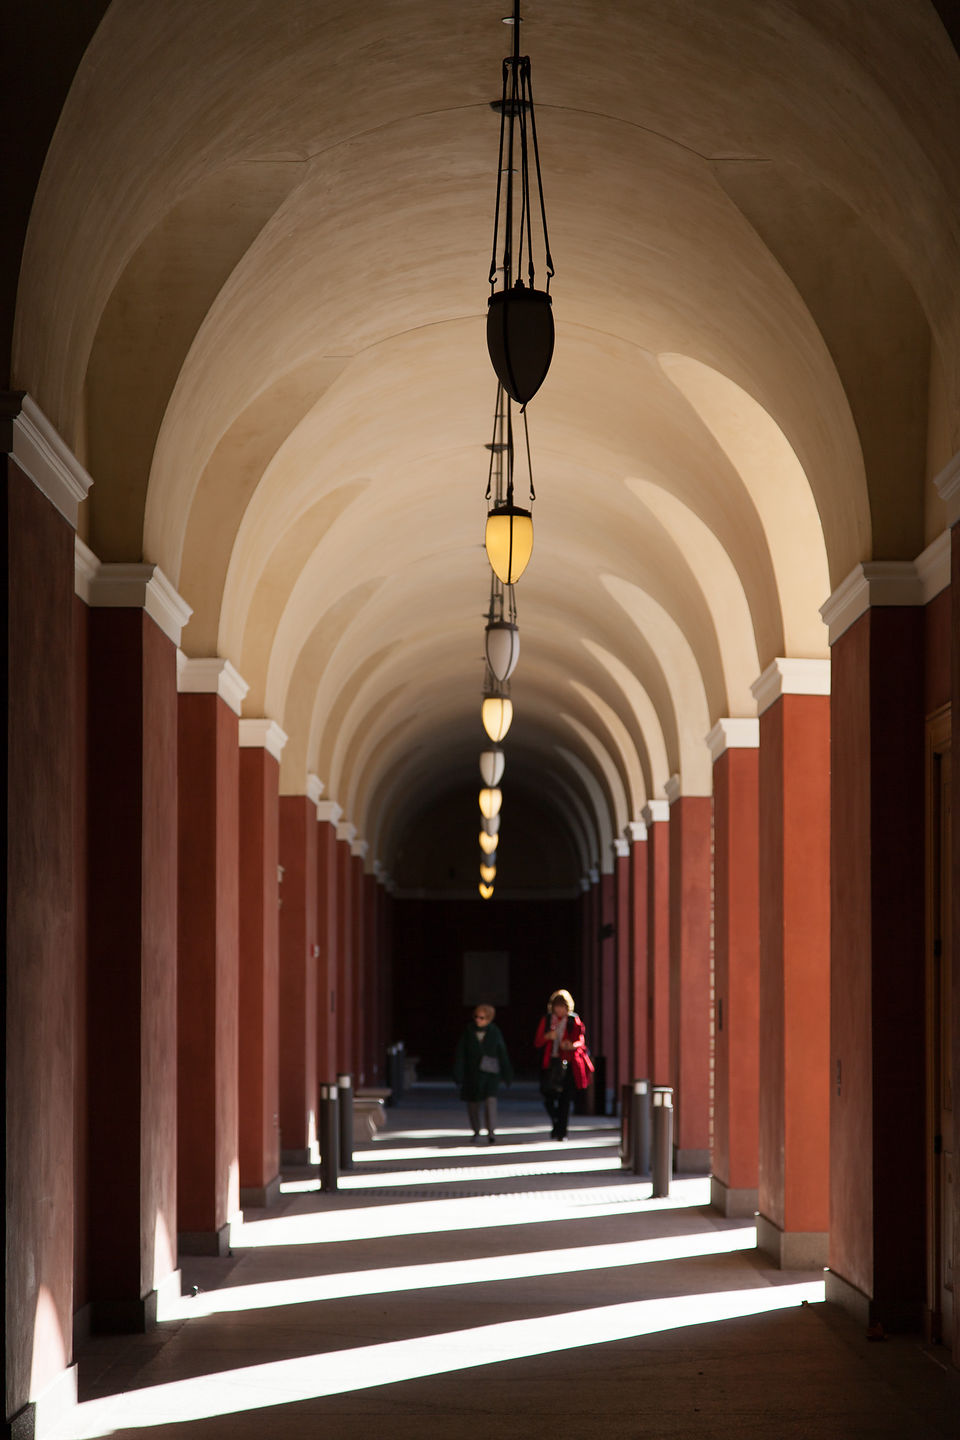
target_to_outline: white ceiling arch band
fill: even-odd
[[[599,851],[599,867],[605,874],[613,871],[612,845],[614,834],[609,803],[599,782],[591,770],[578,755],[561,744],[556,744],[555,749],[581,782],[589,797],[592,808]]]
[[[661,718],[648,694],[636,676],[623,661],[593,641],[584,638],[582,643],[607,669],[624,694],[642,732],[648,755],[650,770],[648,798],[663,798],[666,782],[672,773]]]

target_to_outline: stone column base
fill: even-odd
[[[270,1208],[277,1202],[280,1196],[280,1176],[276,1175],[267,1185],[258,1187],[240,1187],[240,1200],[241,1208],[245,1210],[249,1208]]]
[[[10,1440],[42,1440],[78,1402],[77,1365],[70,1365],[35,1399],[28,1403],[7,1422],[5,1429]]]
[[[756,1188],[731,1188],[715,1176],[711,1175],[711,1206],[730,1218],[755,1217],[758,1207],[758,1192]]]
[[[757,1215],[757,1249],[772,1258],[779,1269],[808,1271],[823,1270],[828,1260],[829,1237],[827,1232],[787,1232],[761,1214]]]
[[[195,1255],[225,1257],[229,1253],[231,1222],[229,1222],[216,1231],[178,1232],[178,1254]]]
[[[73,1316],[73,1333],[74,1349],[92,1334],[132,1334],[149,1332],[162,1317],[164,1301],[179,1298],[181,1293],[181,1271],[177,1269],[165,1278],[158,1287],[141,1299],[101,1299],[90,1302]]]
[[[674,1174],[703,1175],[710,1173],[710,1153],[709,1149],[675,1148],[674,1155]]]
[[[827,1269],[825,1276],[825,1299],[844,1308],[865,1329],[877,1324],[892,1332],[907,1333],[917,1333],[923,1330],[925,1314],[925,1302],[919,1299],[913,1302],[906,1301],[878,1302],[834,1271]]]

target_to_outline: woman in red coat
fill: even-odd
[[[573,999],[567,990],[557,990],[551,995],[546,1015],[540,1020],[534,1043],[542,1051],[541,1092],[552,1123],[551,1139],[565,1140],[570,1107],[575,1090],[587,1089],[594,1067],[587,1050],[583,1023],[575,1011]]]

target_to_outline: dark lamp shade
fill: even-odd
[[[544,291],[529,288],[519,282],[508,291],[498,291],[491,295],[488,302],[487,331],[488,350],[494,370],[507,393],[517,404],[524,405],[537,393],[547,374],[553,354],[555,336],[551,297]]]
[[[490,816],[484,815],[481,820],[481,826],[484,832],[492,836],[496,836],[500,828],[501,815],[498,813]]]
[[[523,573],[531,556],[533,545],[533,525],[531,512],[512,505],[502,504],[494,507],[488,514],[485,533],[485,548],[491,566],[498,578],[506,585],[514,585]]]
[[[514,671],[519,655],[519,627],[511,621],[498,620],[489,622],[486,627],[485,636],[486,657],[493,675],[500,683],[504,683]]]

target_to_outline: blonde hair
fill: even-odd
[[[564,1003],[570,1013],[574,1013],[575,1009],[573,998],[569,991],[564,989],[560,989],[553,992],[550,997],[550,1002],[551,1008],[556,1002],[560,1001]]]
[[[478,1003],[472,1007],[474,1015],[478,1012],[484,1012],[487,1016],[489,1021],[493,1020],[495,1016],[495,1009],[492,1005],[485,1003]]]

